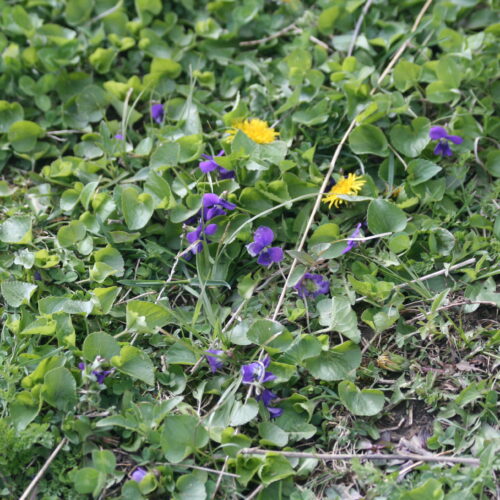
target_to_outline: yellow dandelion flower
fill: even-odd
[[[346,201],[337,195],[357,195],[361,190],[366,181],[360,176],[350,173],[348,176],[341,179],[332,187],[328,194],[326,194],[322,200],[324,203],[328,203],[330,208],[333,206],[337,207]]]
[[[268,144],[274,142],[279,133],[272,128],[268,126],[267,122],[259,119],[249,119],[235,122],[232,129],[229,132],[228,142],[231,142],[239,129],[246,134],[253,141],[260,144]]]

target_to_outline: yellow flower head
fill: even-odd
[[[233,123],[233,127],[229,132],[228,140],[231,142],[239,129],[246,134],[253,141],[260,144],[268,144],[274,142],[279,133],[272,128],[268,126],[267,122],[259,119],[242,120]]]
[[[337,207],[346,201],[337,195],[357,195],[361,190],[366,181],[360,176],[350,173],[348,176],[341,179],[332,187],[328,194],[326,194],[322,200],[324,203],[328,203],[330,208],[333,206]]]

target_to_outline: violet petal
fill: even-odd
[[[429,135],[432,140],[437,140],[442,139],[447,137],[447,133],[446,129],[440,126],[435,126],[430,128]]]

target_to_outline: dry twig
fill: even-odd
[[[42,467],[30,483],[21,496],[18,500],[28,500],[29,496],[37,484],[46,472],[50,465],[67,441],[67,437],[64,437],[48,458]]]
[[[374,0],[368,0],[365,4],[363,8],[356,24],[350,44],[347,54],[348,58],[351,56],[355,46],[364,18]]]
[[[346,454],[311,453],[301,452],[287,452],[261,449],[257,448],[248,448],[240,450],[240,454],[250,455],[254,454],[259,455],[265,455],[269,453],[276,454],[291,458],[313,458],[326,461],[347,460],[359,459],[362,460],[408,460],[412,461],[456,463],[473,466],[480,466],[480,460],[475,458],[467,457],[446,457],[432,454],[426,455],[421,455],[409,453],[391,454],[376,453],[370,454],[362,454],[358,453]]]

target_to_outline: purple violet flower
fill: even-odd
[[[95,370],[91,372],[96,378],[98,383],[100,384],[104,384],[104,381],[107,376],[112,373],[112,370]]]
[[[242,378],[243,376],[242,383],[245,384],[249,384],[258,383],[262,384],[276,379],[276,376],[271,372],[266,370],[270,363],[270,357],[266,356],[262,361],[258,361],[243,365],[241,368]]]
[[[131,475],[131,479],[137,482],[141,482],[147,474],[147,472],[144,468],[138,467]]]
[[[297,291],[299,296],[302,298],[310,297],[315,298],[322,294],[328,294],[330,287],[329,281],[319,274],[314,274],[307,272],[303,276],[297,283],[294,287]]]
[[[118,140],[124,140],[124,138],[122,134],[120,133],[116,133],[118,134],[115,134],[114,138]]]
[[[156,103],[151,106],[151,114],[152,118],[157,124],[161,124],[163,122],[164,114],[164,106],[160,103]]]
[[[104,381],[106,377],[112,373],[113,373],[113,370],[103,370],[99,369],[97,370],[93,370],[91,373],[96,377],[96,381],[100,384],[104,384]],[[78,363],[78,368],[83,371],[86,369],[86,364],[82,362]]]
[[[450,141],[458,145],[463,142],[463,138],[459,136],[455,135],[449,135],[444,127],[436,126],[430,129],[429,135],[432,140],[437,140],[439,141],[434,150],[434,155],[440,155],[443,157],[448,156],[452,156],[453,153],[448,141]]]
[[[273,263],[282,261],[284,257],[283,250],[279,247],[269,247],[274,240],[274,232],[268,227],[264,226],[260,226],[255,232],[253,237],[254,241],[246,246],[248,253],[253,257],[258,256],[257,262],[261,265],[268,267]]]
[[[203,220],[208,221],[217,216],[226,215],[226,210],[234,210],[237,206],[221,198],[217,195],[213,193],[207,193],[203,195],[202,204],[202,216]]]
[[[205,240],[208,244],[211,241],[203,236],[212,235],[216,232],[217,228],[217,224],[209,224],[203,228],[201,224],[193,231],[187,233],[186,238],[189,243],[195,245],[191,250],[193,254],[197,254],[203,250],[203,245],[202,241]]]
[[[350,251],[358,245],[357,241],[350,238],[357,238],[359,235],[361,230],[362,224],[363,223],[358,223],[355,229],[348,238],[347,244],[346,246],[340,254],[344,254]]]
[[[264,389],[261,394],[257,396],[257,399],[262,401],[264,405],[270,413],[271,418],[276,418],[282,415],[284,410],[281,408],[272,407],[271,405],[273,400],[277,398],[277,395],[269,389]]]
[[[202,204],[202,208],[198,215],[189,219],[188,224],[198,221],[198,227],[193,231],[187,233],[186,239],[191,245],[195,244],[191,250],[193,255],[203,251],[203,240],[210,244],[210,240],[205,237],[215,234],[218,225],[214,223],[205,225],[205,223],[218,216],[227,214],[226,210],[233,210],[237,206],[225,200],[213,193],[208,193],[203,195]],[[184,256],[185,259],[191,259],[188,251]]]
[[[203,173],[207,173],[216,170],[218,170],[221,179],[227,179],[235,177],[235,172],[226,169],[220,165],[216,162],[215,157],[217,157],[224,156],[225,152],[222,150],[214,157],[204,154],[200,155],[207,160],[199,163],[199,168]]]
[[[224,354],[224,350],[210,349],[204,352],[212,373],[215,373],[217,370],[222,368],[224,364],[220,357]]]

